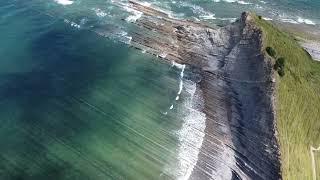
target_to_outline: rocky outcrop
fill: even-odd
[[[273,75],[271,62],[263,53],[261,49],[261,30],[255,26],[249,13],[243,13],[240,19],[226,27],[218,27],[200,22],[173,18],[167,13],[161,10],[138,3],[134,1],[129,1],[129,5],[118,2],[118,6],[125,6],[131,10],[143,13],[142,17],[132,22],[141,29],[132,33],[131,45],[136,48],[141,49],[167,60],[189,65],[201,74],[200,88],[202,89],[205,103],[206,125],[205,135],[201,150],[198,156],[198,161],[189,179],[252,179],[256,180],[261,179],[271,180],[280,178],[280,164],[278,150],[274,127],[275,121],[273,98],[274,88]]]

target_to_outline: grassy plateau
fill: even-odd
[[[310,152],[310,146],[318,147],[320,144],[320,62],[314,61],[306,51],[300,47],[293,37],[275,27],[274,25],[253,14],[255,24],[261,28],[263,33],[263,42],[264,50],[268,47],[272,47],[276,52],[275,58],[273,58],[275,64],[277,58],[284,58],[285,62],[284,71],[285,75],[281,77],[277,72],[276,75],[276,110],[277,128],[281,154],[282,168],[282,173],[283,179],[298,180],[305,180],[312,179],[312,166]],[[317,177],[320,177],[320,153],[315,153],[317,169]]]

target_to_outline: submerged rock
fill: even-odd
[[[139,29],[131,33],[130,45],[167,60],[189,65],[203,76],[198,83],[202,91],[205,105],[203,112],[206,116],[206,124],[205,135],[197,163],[188,179],[264,179],[268,180],[275,179],[280,179],[280,166],[278,146],[275,134],[274,89],[273,74],[271,61],[262,53],[261,30],[255,26],[249,13],[243,13],[240,19],[233,23],[224,27],[218,27],[201,22],[174,18],[169,14],[152,6],[147,6],[135,1],[129,1],[129,4],[115,3],[122,7],[127,6],[143,14],[133,22]]]

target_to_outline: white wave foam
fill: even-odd
[[[218,20],[227,21],[231,22],[231,23],[236,21],[238,19],[236,18],[217,18]]]
[[[237,3],[245,5],[249,5],[252,4],[252,3],[240,0],[238,1],[237,2]]]
[[[180,69],[181,69],[180,77],[179,90],[177,94],[180,95],[183,89],[183,80],[184,74],[185,66],[184,64],[180,64],[173,62],[172,66],[174,66]]]
[[[264,8],[260,5],[256,4],[255,7],[256,8],[261,10],[262,9]]]
[[[236,3],[244,5],[249,5],[254,3],[244,1],[242,0],[213,0],[213,2],[221,2],[232,3]]]
[[[126,44],[131,44],[132,38],[133,37],[129,36],[127,32],[122,30],[121,30],[117,32],[114,32],[114,35],[118,38],[119,38],[120,41]]]
[[[80,28],[82,27],[78,24],[74,22],[70,21],[66,19],[64,19],[64,22],[68,24],[70,24],[70,26],[74,27],[79,29]]]
[[[172,67],[177,67],[175,68],[181,69],[179,80],[180,80],[179,83],[179,89],[177,93],[177,95],[175,99],[177,101],[179,100],[180,96],[181,92],[182,94],[183,86],[183,82],[185,67],[187,67],[183,64],[180,64],[173,61],[172,62]],[[173,105],[171,105],[169,109],[171,110],[173,109]],[[164,55],[163,53],[162,55]],[[166,57],[166,54],[165,55]],[[160,56],[161,58],[161,55]]]
[[[129,16],[126,18],[126,21],[131,22],[135,22],[140,18],[142,17],[143,13],[134,9],[131,8],[127,6],[123,8],[128,12],[134,14]]]
[[[70,5],[74,3],[74,1],[68,0],[53,0],[57,3],[63,5]]]
[[[140,4],[146,7],[150,7],[152,4],[149,2],[140,2]]]
[[[267,21],[272,21],[274,19],[266,17],[263,17],[261,18]]]
[[[124,43],[129,44],[131,44],[132,38],[131,36],[123,36],[124,38]]]
[[[164,52],[160,54],[159,57],[163,58],[167,58],[166,57],[168,54]]]
[[[185,14],[183,13],[178,13],[168,12],[168,14],[167,14],[169,18],[174,19],[180,19],[180,20],[184,18]]]
[[[202,7],[188,2],[182,1],[182,2],[180,1],[178,6],[181,7],[187,7],[191,9],[194,14],[201,14],[205,12],[205,11]]]
[[[299,17],[298,18],[297,22],[302,23],[304,23],[310,25],[316,25],[316,23],[315,23],[311,20],[310,19],[306,19]]]
[[[235,154],[232,149],[231,149],[224,144],[222,144],[221,153],[220,155],[224,162],[218,164],[216,169],[212,171],[212,173],[211,177],[217,180],[227,180],[232,179],[232,170],[234,166],[235,168],[236,161],[234,157],[235,157]]]
[[[197,90],[196,83],[190,81],[186,81],[185,86],[187,93],[188,91],[189,96],[184,103],[181,114],[183,118],[183,123],[181,128],[176,133],[178,137],[179,142],[178,153],[177,159],[171,163],[165,169],[165,173],[166,173],[178,180],[188,180],[198,160],[198,155],[200,151],[205,134],[204,132],[206,127],[205,122],[206,118],[204,113],[202,113],[198,105],[203,103],[202,95],[201,90]]]
[[[211,14],[201,15],[200,14],[199,18],[207,20],[212,19],[216,19],[215,14],[213,14],[209,13]]]
[[[178,69],[182,69],[183,71],[180,73],[182,73],[182,77],[183,76],[184,69],[185,69],[185,65],[184,64],[180,64],[173,61],[172,62],[172,67],[177,67]]]
[[[108,15],[109,14],[105,12],[98,8],[92,8],[92,9],[96,14],[98,17],[104,17]]]
[[[315,25],[317,24],[313,21],[309,19],[303,18],[299,16],[293,17],[289,15],[287,15],[283,13],[284,14],[279,15],[279,20],[286,23],[297,24],[304,24],[311,25]]]
[[[288,23],[294,24],[298,24],[300,23],[292,19],[284,18],[279,19],[283,22]]]

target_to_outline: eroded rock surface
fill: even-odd
[[[199,85],[203,93],[205,104],[206,123],[205,136],[198,158],[197,164],[193,169],[189,179],[264,179],[268,180],[280,179],[280,166],[278,150],[274,127],[275,121],[273,98],[274,88],[273,75],[271,61],[264,56],[261,50],[261,31],[253,24],[250,14],[244,12],[240,19],[226,27],[217,27],[200,22],[173,18],[167,13],[156,8],[144,5],[135,1],[129,1],[129,5],[116,2],[119,6],[132,9],[130,11],[142,13],[140,18],[131,22],[144,31],[136,31],[131,34],[130,44],[136,48],[141,49],[170,61],[187,64],[200,73],[202,78]]]

